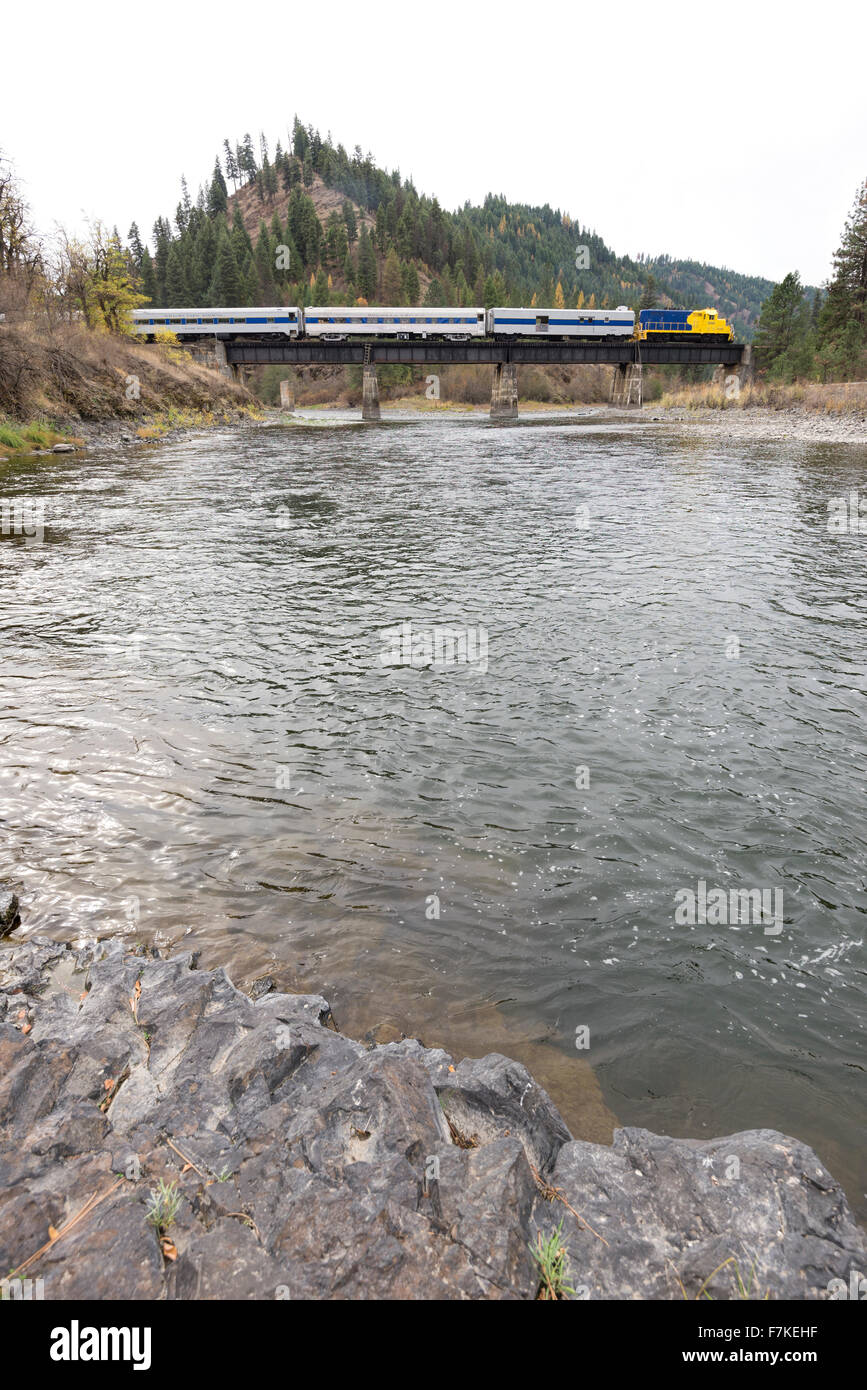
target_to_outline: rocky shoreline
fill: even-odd
[[[0,1263],[12,1279],[0,1283],[6,1297],[16,1278],[43,1280],[45,1299],[535,1299],[543,1282],[532,1252],[559,1230],[569,1258],[564,1282],[578,1299],[829,1299],[867,1272],[867,1249],[839,1186],[806,1145],[768,1129],[707,1141],[669,1139],[638,1129],[620,1129],[611,1148],[573,1139],[549,1098],[523,1066],[498,1054],[459,1062],[412,1039],[368,1047],[337,1032],[323,997],[277,994],[265,979],[247,997],[220,971],[199,970],[191,954],[165,957],[112,940],[76,949],[41,937],[0,948]]]
[[[679,425],[685,433],[696,431],[708,434],[722,434],[731,439],[813,442],[832,442],[867,445],[867,417],[857,412],[824,413],[797,407],[779,409],[757,406],[723,409],[690,409],[676,408],[662,409],[649,405],[643,408],[642,416]]]

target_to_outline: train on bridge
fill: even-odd
[[[134,332],[152,342],[161,333],[171,333],[182,339],[218,338],[251,341],[317,339],[326,342],[397,340],[434,340],[458,342],[483,339],[501,342],[544,339],[563,342],[592,342],[611,344],[631,340],[657,342],[699,341],[733,342],[735,330],[713,308],[694,310],[652,309],[639,311],[638,319],[625,305],[612,309],[423,307],[419,308],[383,308],[363,306],[281,306],[255,308],[151,308],[132,311]]]

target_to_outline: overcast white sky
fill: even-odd
[[[85,216],[100,217],[125,233],[134,218],[147,234],[158,212],[173,214],[184,173],[195,196],[226,136],[235,142],[248,130],[284,140],[294,112],[351,149],[356,143],[451,208],[494,191],[516,201],[552,204],[595,229],[618,253],[666,252],[777,279],[796,268],[808,284],[825,280],[844,220],[867,173],[867,6],[860,0],[657,3],[582,3],[383,0],[238,4],[151,0],[148,4],[44,2],[5,9],[0,36],[0,148],[14,160],[40,228],[81,227]]]

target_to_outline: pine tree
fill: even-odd
[[[834,256],[834,270],[820,318],[820,337],[823,345],[842,341],[844,337],[856,352],[860,343],[867,340],[867,180],[859,190],[854,206],[845,224],[840,246]]]
[[[312,288],[313,302],[317,304],[328,305],[330,300],[327,277],[324,270],[321,268],[315,278]]]
[[[254,258],[255,262],[262,303],[266,305],[274,305],[277,296],[274,272],[275,268],[275,246],[271,241],[267,228],[263,220],[260,225]]]
[[[240,204],[236,202],[234,210],[231,238],[237,265],[240,267],[245,265],[248,257],[252,256],[253,248],[251,240],[246,230],[240,208]]]
[[[639,310],[643,310],[650,309],[656,306],[659,298],[659,289],[654,276],[651,272],[647,277],[639,302]]]
[[[386,204],[380,203],[376,212],[376,225],[375,234],[377,251],[384,255],[387,248],[388,237],[387,226],[387,209]]]
[[[809,311],[798,272],[790,272],[773,290],[762,306],[754,346],[757,366],[783,377],[790,377],[796,374],[809,332]]]
[[[376,258],[368,231],[366,226],[362,226],[359,242],[356,283],[359,293],[370,302],[376,293],[377,273]]]
[[[444,306],[446,302],[445,300],[443,287],[439,279],[435,278],[430,282],[424,303],[429,307],[437,307]]]
[[[404,302],[413,307],[418,304],[420,293],[420,286],[418,274],[414,263],[410,262],[403,267],[402,273]]]
[[[401,304],[403,299],[403,283],[400,262],[396,251],[393,246],[386,258],[383,270],[382,283],[382,303],[389,306],[397,306]]]
[[[257,171],[256,159],[250,134],[246,132],[238,152],[238,162],[241,174],[248,184],[255,178]]]
[[[232,244],[228,234],[224,229],[217,248],[216,264],[209,294],[211,305],[218,307],[229,307],[241,304],[241,284],[238,266]]]
[[[353,246],[357,238],[358,233],[356,216],[352,203],[345,199],[342,206],[342,214],[346,230],[349,247]]]
[[[131,255],[134,263],[137,268],[141,267],[144,251],[136,221],[131,224],[128,234],[128,239]]]
[[[236,153],[232,148],[228,139],[225,139],[223,143],[225,162],[225,169],[226,177],[233,183],[233,191],[236,191],[240,173],[237,160]]]
[[[152,305],[157,303],[157,287],[153,263],[148,247],[143,248],[140,269],[140,277],[142,293]]]
[[[259,306],[262,301],[262,294],[255,262],[253,257],[250,257],[242,282],[243,286],[243,298],[241,303],[247,306]]]
[[[166,306],[171,307],[185,307],[189,305],[191,298],[187,282],[178,242],[173,242],[168,252],[166,282]]]
[[[226,212],[228,205],[227,187],[220,167],[219,160],[216,160],[212,179],[207,198],[207,210],[211,217],[221,212]]]

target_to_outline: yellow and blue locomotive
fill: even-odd
[[[730,341],[734,340],[734,329],[725,319],[720,317],[716,309],[708,308],[702,310],[648,309],[639,312],[635,336],[642,341],[679,341],[687,337],[703,336]]]

